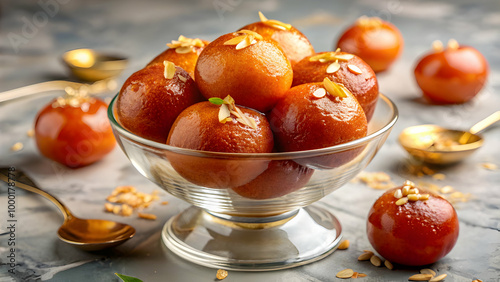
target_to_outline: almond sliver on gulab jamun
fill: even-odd
[[[367,135],[367,122],[366,117],[358,101],[346,88],[325,78],[324,83],[312,83],[304,84],[291,88],[283,99],[279,101],[270,113],[269,120],[275,136],[275,141],[278,151],[285,152],[312,150],[332,146],[355,140]],[[361,145],[351,149],[329,155],[296,160],[301,164],[320,169],[334,168],[353,160],[365,147]]]
[[[223,35],[218,38],[205,47],[198,58],[195,73],[195,80],[202,94],[208,99],[213,97],[224,98],[229,94],[234,98],[236,104],[263,112],[269,111],[285,94],[290,87],[293,79],[291,64],[281,49],[275,41],[266,39],[256,32],[245,30],[241,30],[236,32]]]
[[[273,135],[267,119],[257,111],[235,105],[233,99],[225,99],[233,102],[223,102],[219,98],[219,103],[203,102],[190,106],[179,115],[173,125],[168,137],[167,145],[202,151],[236,153],[271,153],[274,145]],[[248,183],[268,168],[269,160],[260,159],[222,158],[201,157],[171,152],[167,156],[173,168],[185,179],[197,185],[213,188],[228,188],[237,187]]]
[[[198,39],[200,38],[188,38],[180,35],[177,40],[172,40],[171,43],[167,43],[168,49],[167,49],[155,57],[147,66],[158,63],[163,63],[164,60],[169,61],[180,67],[189,73],[189,74],[194,80],[194,72],[197,60],[199,55],[206,45],[210,43],[209,41]]]
[[[177,116],[187,107],[203,100],[203,99],[194,81],[186,71],[170,62],[164,60],[164,62],[151,65],[144,68],[134,73],[126,80],[121,89],[117,99],[117,117],[122,126],[133,133],[141,137],[161,143],[165,143],[169,132],[172,125]]]
[[[292,65],[292,66],[297,63],[305,57],[313,55],[315,52],[313,47],[306,36],[290,24],[288,24],[275,20],[269,20],[259,11],[260,21],[258,22],[252,23],[241,28],[240,30],[250,30],[259,33],[264,39],[271,39],[277,42]]]
[[[322,52],[305,58],[293,66],[294,78],[292,86],[294,86],[306,83],[321,82],[327,77],[334,82],[342,84],[354,95],[360,104],[364,111],[369,122],[373,115],[379,94],[378,80],[374,72],[369,65],[357,56],[338,50],[334,52]]]

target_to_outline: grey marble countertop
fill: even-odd
[[[441,186],[450,185],[458,191],[471,194],[470,200],[455,205],[460,221],[460,236],[454,249],[444,258],[429,267],[440,273],[449,274],[445,281],[471,281],[477,278],[487,281],[500,281],[500,170],[487,170],[480,165],[485,162],[500,165],[500,129],[496,127],[486,132],[484,147],[464,162],[440,170],[447,176],[445,180],[437,180],[429,176],[418,177],[408,172],[409,158],[397,142],[397,135],[407,126],[429,123],[463,129],[500,108],[500,4],[497,0],[483,1],[371,1],[367,0],[345,1],[284,1],[214,0],[200,1],[102,1],[52,0],[30,1],[7,0],[0,2],[0,91],[54,79],[70,79],[60,60],[60,55],[67,50],[84,47],[119,52],[131,58],[128,67],[119,80],[119,84],[165,48],[165,44],[181,34],[210,40],[257,20],[257,11],[261,10],[269,17],[291,23],[307,35],[317,51],[331,50],[334,42],[344,28],[361,15],[379,16],[394,23],[401,30],[405,40],[405,52],[390,70],[379,75],[381,91],[394,100],[400,110],[400,118],[385,144],[365,171],[386,171],[397,184],[406,179],[430,182]],[[187,208],[187,204],[162,191],[160,195],[169,205],[153,205],[149,211],[158,215],[157,221],[146,221],[132,217],[119,219],[133,225],[138,231],[136,237],[111,251],[90,254],[69,246],[57,239],[56,231],[63,218],[53,205],[43,198],[20,190],[16,190],[16,266],[14,275],[9,274],[8,256],[7,186],[0,183],[0,281],[118,281],[115,272],[136,276],[146,281],[215,281],[215,270],[189,263],[169,252],[160,240],[161,227],[172,216]],[[56,195],[80,217],[118,219],[115,215],[103,213],[104,198],[118,185],[133,185],[145,193],[159,189],[136,171],[118,147],[103,160],[93,165],[75,170],[65,168],[42,157],[26,132],[32,128],[36,111],[61,92],[51,92],[46,95],[0,104],[0,166],[12,166],[29,174],[42,187]],[[345,238],[352,243],[348,250],[335,252],[319,262],[287,270],[268,272],[230,272],[225,281],[337,281],[335,274],[346,267],[368,274],[364,281],[405,281],[419,269],[400,267],[392,271],[356,261],[363,249],[372,249],[365,233],[366,216],[371,205],[383,191],[370,188],[361,183],[350,183],[322,199],[319,204],[329,208],[341,221]],[[465,105],[433,106],[423,103],[413,77],[413,68],[418,57],[428,50],[434,39],[445,41],[454,37],[458,42],[476,47],[489,61],[491,71],[487,85],[477,98]],[[16,141],[25,144],[21,151],[13,152],[9,149]]]

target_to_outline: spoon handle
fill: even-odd
[[[470,128],[469,132],[473,134],[476,134],[484,130],[488,127],[497,122],[500,121],[500,111],[499,111],[494,112],[494,113],[482,120],[477,123]]]
[[[65,220],[69,219],[69,218],[73,217],[72,213],[69,210],[64,204],[55,197],[44,191],[38,188],[10,179],[6,176],[5,175],[0,173],[0,179],[6,182],[7,183],[14,183],[15,187],[23,189],[40,195],[44,197],[49,200],[59,208],[63,214]]]
[[[98,94],[103,92],[108,91],[114,90],[117,86],[114,80],[107,79],[98,81],[92,84],[86,84],[68,81],[58,80],[39,83],[10,90],[4,92],[0,92],[0,103],[2,102],[46,92],[53,91],[60,91],[67,90],[68,87],[73,89],[82,90],[83,87],[87,93],[92,94]]]

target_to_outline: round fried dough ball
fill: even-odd
[[[374,72],[369,65],[357,56],[344,52],[338,51],[336,52],[323,52],[305,58],[295,65],[293,69],[294,73],[294,77],[293,86],[313,82],[322,82],[326,76],[334,82],[342,84],[354,95],[360,104],[364,111],[368,121],[370,120],[373,115],[379,94],[378,80]]]
[[[170,79],[165,78],[165,64],[154,64],[138,71],[133,74],[126,80],[121,89],[117,101],[117,116],[120,123],[127,129],[138,136],[158,142],[165,143],[171,127],[175,119],[184,109],[193,104],[203,100],[194,81],[185,70],[176,66],[174,76]]]
[[[218,116],[221,107],[208,102],[202,102],[191,106],[180,114],[173,125],[167,140],[167,145],[196,150],[216,152],[237,153],[271,153],[274,145],[273,135],[267,120],[263,115],[251,109],[240,107],[241,112],[247,117],[255,120],[255,128],[241,122],[231,115],[226,121],[220,122]],[[263,172],[267,167],[269,161],[263,160],[244,160],[240,159],[200,157],[177,154],[171,154],[167,157],[176,171],[187,180],[198,185],[214,188],[231,188],[246,184]]]
[[[291,64],[275,41],[263,39],[261,35],[251,32],[241,31],[220,36],[206,47],[199,56],[195,71],[195,78],[201,92],[207,99],[213,97],[223,98],[227,95],[231,95],[237,104],[264,112],[269,111],[285,94],[290,87],[293,79]]]

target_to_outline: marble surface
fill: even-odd
[[[400,118],[387,141],[366,171],[385,171],[397,184],[406,179],[431,182],[441,186],[450,185],[459,191],[472,194],[471,200],[455,205],[460,221],[460,236],[454,249],[444,258],[429,267],[440,273],[449,274],[445,281],[471,281],[477,278],[487,281],[500,281],[500,170],[485,170],[480,163],[489,162],[500,166],[500,129],[496,127],[486,132],[484,147],[464,162],[441,170],[448,177],[440,182],[428,176],[420,178],[408,173],[409,158],[397,142],[397,135],[407,126],[431,123],[463,129],[500,108],[500,5],[498,1],[371,1],[367,0],[347,1],[279,1],[215,0],[199,1],[102,1],[52,0],[30,1],[7,0],[0,2],[0,91],[54,79],[71,79],[60,61],[60,54],[71,49],[85,47],[118,52],[131,58],[129,66],[118,79],[120,83],[165,48],[165,43],[177,38],[179,34],[211,40],[258,19],[257,11],[261,10],[269,17],[292,23],[307,35],[317,51],[331,50],[333,43],[343,29],[361,15],[379,16],[394,23],[402,32],[406,43],[403,55],[389,71],[379,75],[381,91],[395,101],[400,111]],[[152,205],[150,212],[158,215],[158,221],[146,221],[132,217],[119,219],[132,225],[139,231],[132,240],[110,251],[98,253],[86,253],[57,240],[56,231],[63,219],[53,205],[41,197],[17,189],[16,194],[16,274],[8,274],[8,258],[7,185],[1,183],[0,191],[0,281],[118,281],[113,273],[118,272],[138,277],[146,281],[214,281],[216,271],[187,262],[168,251],[160,240],[160,228],[170,217],[187,208],[187,204],[162,191],[160,199],[169,201],[168,205]],[[28,173],[42,187],[59,197],[80,217],[118,219],[103,212],[104,199],[117,185],[133,185],[146,193],[159,189],[136,171],[118,147],[101,162],[76,170],[68,169],[43,158],[26,132],[32,128],[35,115],[41,106],[61,92],[51,92],[41,96],[0,104],[0,166],[13,166]],[[365,249],[372,249],[365,234],[365,222],[369,208],[382,191],[370,188],[360,183],[349,183],[340,189],[322,199],[318,204],[330,209],[341,221],[345,237],[352,243],[348,250],[335,252],[323,260],[304,266],[281,271],[254,273],[230,271],[226,281],[338,281],[334,274],[346,267],[368,274],[364,281],[405,281],[419,269],[400,267],[392,271],[356,261],[357,256]],[[490,64],[491,72],[487,86],[476,99],[464,105],[444,106],[431,106],[422,101],[412,73],[417,58],[429,49],[432,41],[438,39],[445,41],[451,38],[475,47],[482,52]],[[24,144],[24,150],[12,152],[10,148],[16,141]]]

